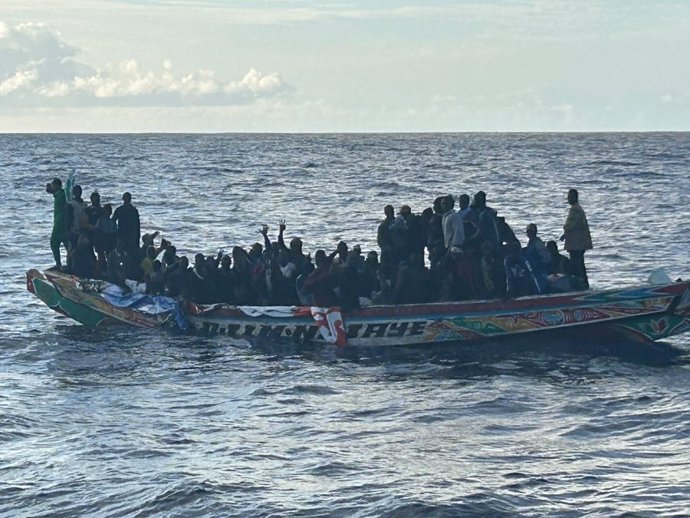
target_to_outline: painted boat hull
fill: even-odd
[[[32,269],[27,272],[27,290],[33,293],[49,307],[59,313],[87,326],[91,327],[123,324],[147,328],[163,327],[168,317],[150,315],[127,308],[113,306],[97,293],[85,288],[80,279],[63,273],[50,271],[42,272]]]
[[[589,291],[500,300],[385,306],[374,306],[342,314],[348,346],[412,346],[445,344],[462,342],[473,343],[504,338],[534,336],[561,332],[571,337],[575,334],[605,336],[614,335],[645,342],[653,341],[690,331],[690,281],[654,286],[650,285],[611,290]],[[268,315],[250,316],[240,307],[220,304],[207,306],[188,303],[183,309],[187,322],[198,332],[221,334],[236,338],[253,339],[323,340],[318,327],[307,311],[298,311],[287,317]],[[53,309],[85,325],[95,326],[119,323],[142,327],[156,327],[164,325],[161,317],[145,315],[130,309],[113,307],[97,294],[82,290],[78,278],[61,273],[30,270],[27,274],[27,288]]]

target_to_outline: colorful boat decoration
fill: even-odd
[[[616,289],[587,291],[497,300],[449,302],[388,306],[372,306],[349,312],[342,312],[337,308],[229,306],[225,304],[201,305],[177,302],[167,298],[133,297],[113,298],[112,286],[102,281],[83,280],[61,272],[30,270],[27,274],[27,288],[51,308],[87,326],[125,324],[141,327],[188,327],[192,331],[225,335],[249,340],[262,338],[281,340],[322,340],[340,345],[363,346],[412,346],[467,342],[479,342],[496,339],[550,333],[579,333],[598,336],[622,336],[645,342],[653,341],[690,331],[690,281]]]

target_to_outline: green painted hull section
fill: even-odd
[[[643,317],[629,320],[617,325],[623,334],[635,339],[653,341],[660,340],[690,331],[690,318],[683,316],[672,314],[656,317]]]
[[[50,271],[44,274],[36,270],[30,270],[27,274],[27,289],[34,294],[52,309],[78,322],[91,327],[116,324],[121,324],[148,328],[161,327],[167,321],[167,316],[148,315],[126,307],[117,307],[107,302],[98,292],[85,288],[84,284],[88,285],[89,281],[84,281],[72,276]]]
[[[108,316],[96,310],[84,305],[76,303],[62,296],[58,291],[53,284],[48,281],[40,279],[34,279],[33,284],[36,296],[52,309],[84,325],[91,327],[95,327],[101,325],[108,320]]]

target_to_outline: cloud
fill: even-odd
[[[127,59],[116,65],[107,64],[100,69],[75,61],[80,50],[62,41],[59,35],[43,24],[32,23],[9,26],[0,22],[0,105],[11,100],[13,106],[176,106],[249,104],[256,101],[286,94],[292,90],[277,73],[264,74],[252,67],[240,80],[230,81],[219,78],[213,70],[200,70],[186,74],[175,74],[170,60],[165,60],[159,70],[144,70],[135,59]]]

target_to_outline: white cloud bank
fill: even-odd
[[[0,22],[0,106],[9,104],[14,107],[99,106],[213,106],[249,104],[256,101],[289,93],[292,89],[276,73],[264,74],[252,68],[240,80],[229,81],[218,78],[213,70],[201,70],[184,75],[175,75],[170,61],[166,60],[158,71],[145,70],[133,59],[126,60],[117,65],[107,65],[102,68],[95,68],[77,61],[78,49],[62,41],[59,35],[43,24],[28,23],[11,26]]]

